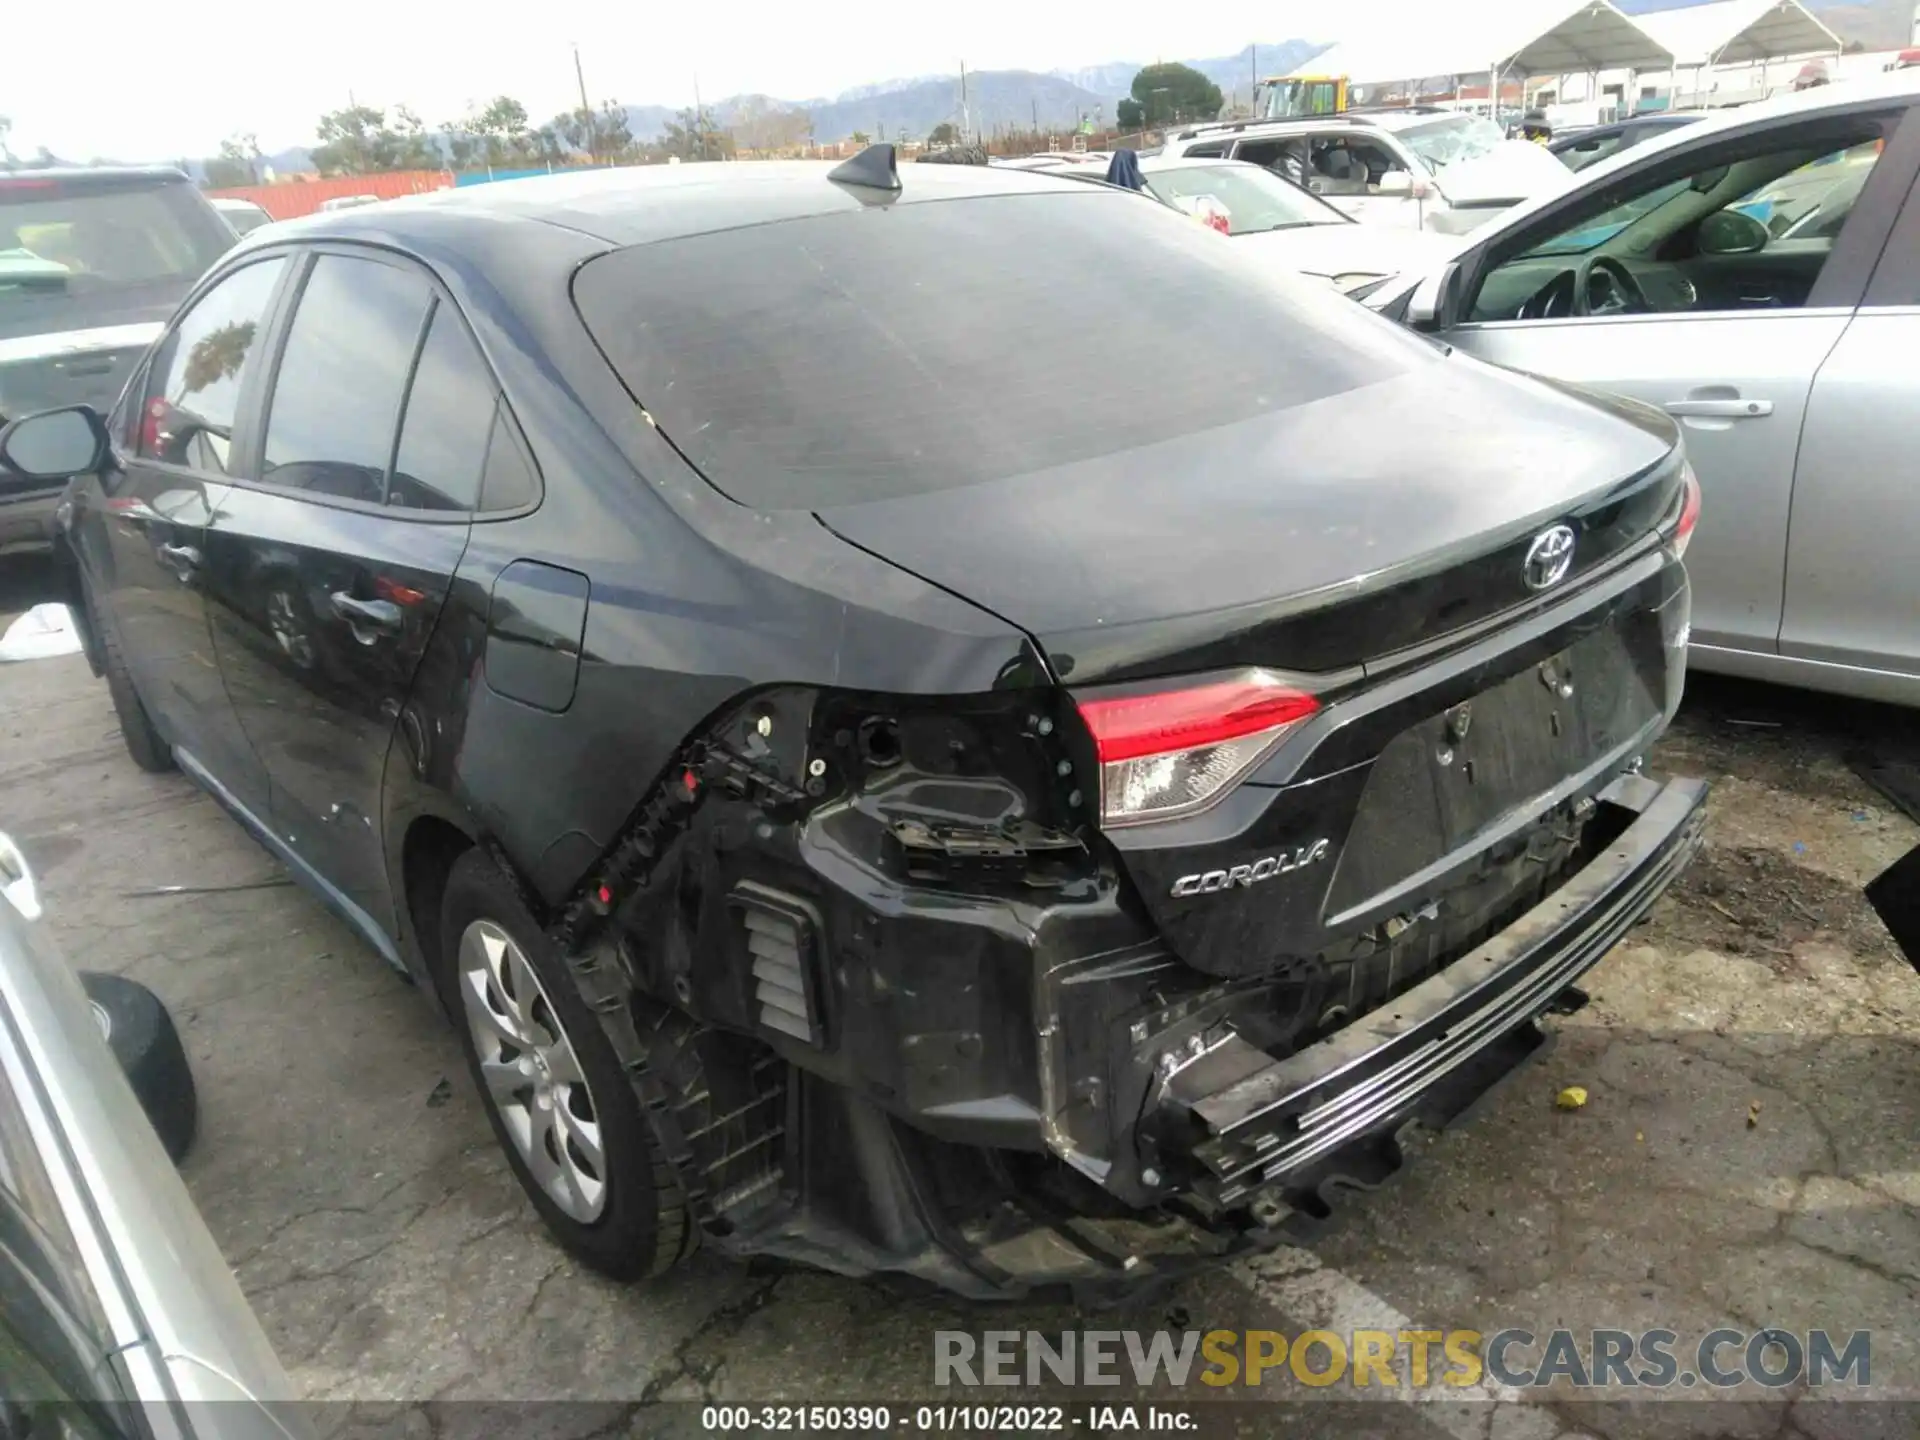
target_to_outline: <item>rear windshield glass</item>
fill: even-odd
[[[233,233],[188,183],[141,180],[102,182],[9,175],[0,177],[0,335],[19,336],[98,323],[95,313],[132,299],[164,304],[164,314],[233,242]]]
[[[589,263],[575,280],[575,299],[586,324],[630,391],[668,437],[725,494],[759,509],[817,509],[989,481],[1166,442],[1376,382],[1436,358],[1434,352],[1315,281],[1281,278],[1211,228],[1135,197],[1092,190],[885,206],[687,237],[619,251]]]

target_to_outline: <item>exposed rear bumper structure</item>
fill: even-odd
[[[1221,1208],[1245,1204],[1268,1189],[1297,1202],[1344,1175],[1348,1150],[1415,1120],[1442,1125],[1465,1110],[1539,1043],[1532,1023],[1642,917],[1700,846],[1706,785],[1689,779],[1661,785],[1635,774],[1615,780],[1597,799],[1637,814],[1618,838],[1544,901],[1486,942],[1380,1009],[1296,1053],[1273,1059],[1234,1035],[1219,1041],[1169,1079],[1161,1103],[1191,1122],[1192,1155],[1204,1169],[1196,1190]]]
[[[979,1298],[1005,1297],[1060,1285],[1093,1300],[1312,1233],[1338,1189],[1377,1186],[1401,1166],[1401,1139],[1410,1123],[1438,1129],[1458,1119],[1546,1043],[1536,1019],[1585,999],[1570,987],[1645,914],[1701,845],[1706,784],[1695,780],[1655,781],[1630,772],[1603,784],[1583,807],[1604,842],[1538,904],[1390,1003],[1309,1044],[1263,1050],[1250,1041],[1274,1006],[1272,987],[1230,987],[1195,1012],[1189,1051],[1170,1060],[1163,1036],[1128,1047],[1124,1029],[1108,1053],[1110,1096],[1145,1095],[1136,1120],[1113,1139],[1125,1149],[1098,1160],[1074,1151],[1066,1131],[1045,1125],[1051,1155],[939,1137],[934,1114],[907,1120],[804,1068],[735,1107],[761,1106],[775,1120],[752,1148],[777,1162],[749,1187],[733,1177],[742,1137],[703,1165],[702,1139],[688,1134],[677,1147],[685,1173],[705,1179],[718,1219],[709,1242],[735,1254],[775,1254],[848,1274],[903,1273]],[[1149,955],[1094,956],[1090,981],[1157,968]],[[728,1194],[757,1194],[752,1205],[730,1209]]]

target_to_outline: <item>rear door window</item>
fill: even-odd
[[[814,508],[921,493],[1079,463],[1285,410],[1438,361],[1436,351],[1323,286],[1276,275],[1242,247],[1170,210],[1098,187],[838,212],[631,247],[588,262],[573,287],[579,313],[635,399],[720,491],[756,508]]]
[[[348,501],[382,505],[408,378],[433,293],[424,277],[398,266],[371,259],[322,254],[307,277],[280,360],[266,425],[260,479],[268,484]]]
[[[469,512],[476,506],[494,417],[495,388],[491,374],[459,316],[444,302],[436,305],[408,394],[396,461],[385,502],[391,507],[442,512]]]

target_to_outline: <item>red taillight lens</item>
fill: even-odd
[[[1316,698],[1261,671],[1229,679],[1180,689],[1112,697],[1078,699],[1076,703],[1093,736],[1102,771],[1102,823],[1109,826],[1138,824],[1193,814],[1219,801],[1295,727],[1318,709]]]
[[[1682,472],[1683,496],[1681,511],[1674,530],[1674,547],[1677,555],[1684,556],[1699,518],[1702,505],[1701,487],[1690,464],[1684,467]]]

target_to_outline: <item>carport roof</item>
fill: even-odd
[[[1841,49],[1842,41],[1797,0],[1715,0],[1709,3],[1640,16],[1641,26],[1664,45],[1682,66],[1759,61]]]
[[[1485,73],[1494,67],[1519,75],[1614,69],[1667,69],[1673,61],[1669,49],[1607,0],[1538,0],[1534,3],[1470,17],[1449,17],[1444,27],[1413,34],[1403,25],[1374,39],[1339,43],[1290,72],[1296,75],[1348,75],[1355,83],[1368,85],[1449,75]]]

